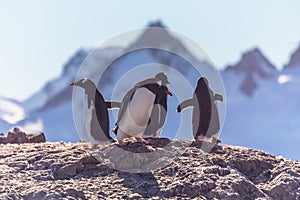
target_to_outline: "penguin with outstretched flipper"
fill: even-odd
[[[193,133],[195,140],[202,140],[206,141],[206,139],[210,139],[212,142],[217,143],[221,141],[215,137],[218,132],[220,128],[219,119],[218,113],[216,105],[214,101],[220,100],[220,101],[224,100],[220,94],[213,94],[208,85],[208,80],[204,77],[202,77],[198,80],[197,85],[192,98],[186,100],[179,104],[177,108],[177,112],[181,112],[184,109],[191,106],[193,107],[192,121]]]
[[[107,103],[105,101],[102,95],[97,88],[95,84],[89,78],[84,78],[76,82],[69,84],[72,86],[77,86],[83,88],[85,91],[86,96],[86,100],[84,103],[85,117],[84,115],[85,123],[85,129],[88,136],[94,144],[95,143],[109,141],[113,142],[114,140],[109,133],[109,119]]]
[[[156,108],[156,103],[161,103],[163,104],[165,110],[166,106],[166,98],[162,97],[165,95],[172,95],[168,90],[167,86],[163,86],[163,81],[155,77],[155,78],[146,79],[137,83],[127,92],[122,101],[118,115],[118,119],[114,131],[117,135],[118,141],[122,146],[122,140],[127,137],[135,137],[140,139],[144,137],[144,133],[150,133],[147,136],[155,135],[160,126],[162,127],[162,125],[165,120],[165,113],[163,113],[161,118],[157,117],[163,112]],[[148,125],[153,126],[149,131]]]

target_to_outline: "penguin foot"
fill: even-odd
[[[124,147],[128,145],[129,143],[130,142],[126,142],[122,140],[123,141],[118,141],[117,144],[119,147]]]
[[[216,144],[221,143],[221,140],[214,136],[213,136],[211,140],[212,140],[212,143]]]
[[[201,136],[198,136],[194,139],[197,141],[209,142],[210,143],[217,144],[221,142],[221,140],[220,140],[216,137],[214,136],[210,138],[208,138],[204,136],[200,135]]]
[[[195,140],[197,141],[210,142],[211,142],[210,139],[204,136],[200,135],[201,136],[196,136]]]
[[[136,139],[137,142],[141,142],[147,145],[148,144],[150,144],[150,141],[147,140],[142,138],[136,138]]]

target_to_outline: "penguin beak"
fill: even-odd
[[[172,93],[167,90],[165,90],[165,93],[170,96],[172,96]]]
[[[169,81],[165,84],[169,84],[170,86],[171,83]]]
[[[69,85],[71,86],[76,86],[76,83],[74,82]]]

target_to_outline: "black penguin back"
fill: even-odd
[[[96,89],[95,100],[95,110],[97,118],[98,121],[102,131],[103,131],[104,135],[106,135],[107,139],[112,140],[112,139],[109,133],[109,120],[108,109],[104,99],[101,93],[97,90]]]
[[[110,136],[109,131],[109,118],[107,105],[102,95],[99,91],[96,87],[96,86],[85,91],[88,97],[88,109],[93,109],[91,114],[92,114],[91,118],[90,127],[90,133],[93,138],[97,141],[113,141],[113,138]],[[94,105],[94,108],[91,107],[91,105]]]
[[[209,128],[210,123],[211,119],[212,105],[210,91],[208,84],[207,79],[203,77],[201,77],[198,81],[197,86],[193,95],[196,101],[196,103],[195,107],[193,111],[193,132],[195,137],[200,136],[204,136],[206,135]]]

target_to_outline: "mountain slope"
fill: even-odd
[[[300,65],[300,45],[291,56],[291,58],[289,62],[284,68],[285,69],[295,68],[296,67]]]

